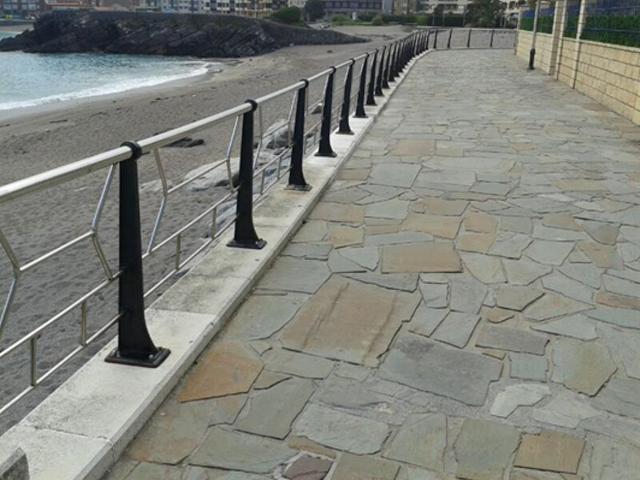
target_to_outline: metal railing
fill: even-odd
[[[116,324],[118,328],[118,346],[105,361],[156,368],[171,352],[155,345],[147,329],[144,308],[144,299],[171,279],[230,227],[234,226],[234,235],[229,247],[260,249],[265,245],[253,226],[253,206],[279,179],[288,174],[289,188],[302,191],[310,189],[303,172],[303,159],[307,150],[318,145],[317,156],[334,156],[330,136],[338,122],[338,133],[351,134],[350,117],[366,118],[366,105],[375,105],[375,97],[382,96],[411,59],[427,49],[428,32],[415,32],[402,39],[356,57],[282,89],[217,114],[136,142],[125,142],[118,148],[0,187],[0,206],[101,171],[105,176],[91,222],[86,231],[32,259],[20,259],[0,224],[0,249],[6,254],[12,272],[6,300],[0,309],[0,339],[9,320],[13,302],[22,279],[35,268],[81,244],[89,243],[102,271],[102,279],[59,311],[0,351],[0,364],[19,349],[27,349],[29,360],[29,384],[0,407],[0,415],[8,410]],[[161,149],[199,132],[226,122],[233,123],[225,157],[175,185],[168,182]],[[223,169],[228,179],[228,192],[162,239],[159,234],[167,206],[173,196],[215,169]],[[61,359],[43,369],[38,362],[39,343],[48,329],[74,310],[79,312],[78,339],[76,346]],[[142,244],[138,170],[138,160],[149,154],[155,163],[160,182],[162,199],[154,219],[149,240]],[[118,170],[118,264],[115,268],[107,259],[99,231],[107,198]],[[87,328],[90,301],[112,284],[118,287],[118,313],[91,334]],[[158,282],[145,291],[143,281],[143,262],[161,249],[171,246],[175,249],[173,267]],[[269,132],[264,129],[263,110],[269,103],[292,96],[288,117],[280,132]],[[186,232],[203,221],[207,222],[210,236],[189,255],[183,258],[181,242]],[[284,148],[265,158],[266,144],[279,134],[286,136]],[[233,150],[239,140],[238,180],[234,179]],[[320,98],[310,100],[310,88],[320,86]],[[314,109],[321,109],[321,120],[308,122]],[[334,96],[343,98],[339,105],[334,105]],[[236,215],[228,214],[235,203]],[[336,88],[338,77],[343,83]]]
[[[429,44],[429,48],[436,49],[487,49],[485,48],[494,49],[511,49],[515,47],[517,30],[511,29],[494,29],[472,28],[456,28],[448,29],[436,28],[430,30],[432,39]]]
[[[463,33],[462,47],[493,47],[499,30],[474,30],[458,29],[417,30],[403,38],[353,58],[285,88],[192,123],[137,141],[124,142],[120,147],[0,187],[0,208],[25,198],[97,173],[104,175],[95,209],[85,231],[31,259],[21,259],[0,222],[0,251],[4,251],[11,270],[7,296],[0,308],[0,341],[9,321],[16,294],[24,277],[38,267],[83,245],[89,246],[99,266],[99,279],[38,325],[12,340],[0,353],[0,365],[5,366],[10,355],[22,349],[27,357],[28,381],[6,400],[0,400],[0,415],[8,410],[117,324],[118,345],[105,361],[156,368],[171,352],[155,345],[147,329],[144,308],[145,299],[176,276],[193,259],[233,226],[234,235],[229,247],[261,249],[265,244],[253,225],[253,209],[271,187],[288,173],[288,188],[303,191],[310,189],[304,175],[303,160],[306,152],[317,147],[317,156],[331,157],[336,155],[331,144],[331,133],[352,134],[350,118],[366,118],[366,106],[373,106],[407,66],[411,59],[431,48],[440,48],[443,37],[447,48]],[[169,182],[162,149],[222,123],[232,126],[224,157],[175,184]],[[222,171],[228,182],[226,193],[202,207],[196,215],[182,222],[163,237],[160,233],[170,199],[214,171]],[[148,241],[142,242],[138,162],[144,157],[152,160],[159,181],[161,201],[152,221]],[[39,345],[46,332],[71,313],[79,315],[76,342],[54,362],[39,363]],[[100,232],[106,204],[114,183],[118,183],[117,266],[109,261]],[[92,332],[88,327],[90,304],[111,286],[118,288],[117,312]],[[143,279],[143,263],[163,249],[173,249],[171,267],[156,283],[145,290]],[[264,130],[263,110],[274,102],[285,101],[291,99],[287,118],[277,130]],[[208,231],[207,238],[187,255],[182,253],[185,235],[204,223]],[[285,137],[280,148],[272,146],[277,137]],[[320,111],[320,120],[314,121],[310,112]],[[239,158],[233,156],[238,142]]]

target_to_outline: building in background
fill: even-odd
[[[43,9],[43,0],[0,0],[0,12],[4,17],[11,18],[31,18],[37,16]]]
[[[383,0],[325,0],[325,14],[329,16],[337,15],[356,16],[361,13],[380,13],[383,9]]]
[[[210,0],[161,0],[161,11],[168,13],[207,13],[211,11],[211,5]]]

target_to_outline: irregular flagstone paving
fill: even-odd
[[[640,475],[640,128],[537,71],[527,72],[525,64],[507,51],[450,51],[433,53],[420,60],[310,216],[227,325],[129,447],[108,479],[251,480],[281,479],[298,480],[542,480],[632,480]]]

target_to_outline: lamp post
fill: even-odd
[[[536,51],[535,49],[537,32],[538,21],[539,15],[540,10],[541,0],[536,0],[536,5],[534,15],[533,29],[532,44],[529,57],[529,67],[528,65],[529,70],[533,70],[534,68],[535,55]]]

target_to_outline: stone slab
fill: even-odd
[[[473,314],[461,312],[450,312],[439,325],[433,334],[432,338],[441,342],[461,348],[467,344],[480,318],[477,314]]]
[[[524,435],[523,439],[513,464],[520,467],[550,471],[575,474],[578,470],[578,466],[584,449],[585,442],[581,439],[563,433],[550,431],[544,431],[538,435]]]
[[[512,426],[484,420],[465,419],[460,433],[456,439],[454,447],[457,464],[456,477],[472,480],[494,480],[502,477],[518,444],[520,436],[519,432]]]
[[[267,474],[271,472],[279,465],[295,455],[296,451],[275,440],[240,432],[228,431],[214,426],[207,433],[200,446],[189,460],[189,464],[204,467],[213,467],[246,472]]]
[[[246,393],[262,370],[263,364],[253,351],[239,343],[233,342],[221,342],[214,345],[212,349],[205,353],[194,369],[188,376],[178,397],[181,402],[185,402],[225,396],[241,393]]]
[[[553,344],[553,362],[555,367],[552,376],[552,380],[563,384],[574,391],[594,396],[617,369],[606,347],[598,343],[586,343],[570,339],[560,339]]]
[[[356,454],[371,454],[380,451],[383,443],[389,434],[389,427],[384,423],[344,413],[340,411],[313,404],[309,404],[298,418],[293,429],[294,435],[302,436],[328,447]]]
[[[533,406],[547,396],[551,395],[551,391],[547,385],[535,384],[517,384],[508,386],[503,390],[497,394],[491,407],[490,412],[492,415],[505,418],[512,414],[519,406]]]
[[[476,343],[478,346],[523,353],[528,353],[540,355],[544,355],[546,345],[548,341],[546,337],[524,330],[502,326],[485,325],[480,330]]]
[[[373,480],[395,480],[400,466],[395,463],[387,461],[378,457],[343,454],[338,461],[332,476],[332,480],[358,480],[362,479]]]
[[[249,399],[244,409],[240,414],[235,424],[237,429],[245,432],[263,436],[284,439],[290,432],[292,423],[307,402],[314,390],[314,386],[311,380],[294,378],[281,382],[270,388],[256,393]]]
[[[412,414],[407,419],[383,454],[387,458],[424,467],[433,470],[441,471],[444,467],[444,455],[447,444],[447,420],[445,415],[438,413],[432,414]]]
[[[280,338],[285,347],[324,357],[368,365],[376,365],[378,356],[384,352],[400,326],[401,320],[391,316],[399,293],[371,285],[333,276],[300,310],[291,324],[285,328]]]
[[[484,404],[490,382],[498,379],[502,368],[500,362],[482,355],[447,348],[419,336],[408,334],[400,337],[385,359],[380,368],[379,374],[383,378],[425,391],[450,398],[469,405],[478,406]]]
[[[384,273],[421,273],[444,272],[458,272],[462,270],[460,258],[451,244],[443,243],[426,243],[422,244],[416,244],[387,246],[382,248],[382,260],[381,271]]]

